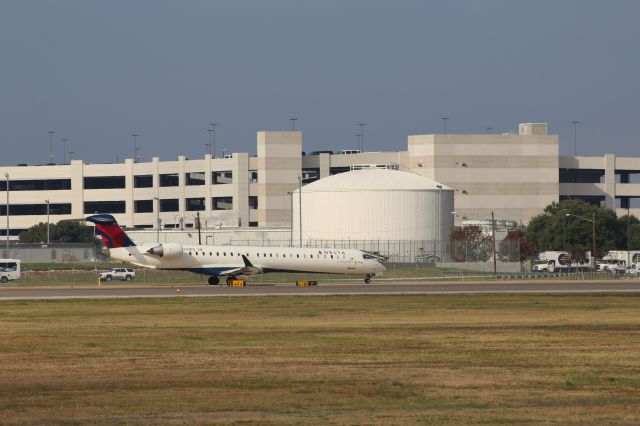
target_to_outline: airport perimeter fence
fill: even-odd
[[[51,243],[49,244],[11,244],[8,249],[4,245],[0,250],[0,258],[11,259],[19,259],[24,263],[74,263],[103,261],[107,260],[100,252],[95,244],[91,243]]]
[[[338,240],[309,239],[302,242],[302,246],[307,248],[346,249],[357,249],[379,255],[389,263],[449,263],[453,262],[472,263],[492,262],[494,253],[492,240],[488,239],[477,241],[452,241],[418,240]],[[505,240],[496,242],[495,258],[497,262],[520,262],[519,240]],[[264,240],[232,240],[230,245],[239,246],[264,246]],[[292,242],[288,240],[275,241],[271,240],[269,246],[280,247],[289,247]],[[299,244],[294,241],[293,246],[298,248]]]

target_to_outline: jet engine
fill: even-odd
[[[183,249],[182,244],[176,243],[166,243],[164,244],[160,244],[153,247],[146,251],[146,253],[160,257],[170,258],[174,258],[179,256],[183,254]]]

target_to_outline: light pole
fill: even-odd
[[[562,250],[566,252],[566,247],[565,228],[565,215],[563,215],[562,218],[562,227],[563,245]]]
[[[207,129],[207,130],[209,134],[209,141],[206,145],[205,143],[205,147],[207,147],[207,153],[211,156],[212,138],[213,129]]]
[[[53,135],[57,132],[50,130],[48,132],[50,136],[50,164],[52,164],[54,163],[53,146]]]
[[[45,200],[45,201],[47,208],[47,245],[51,244],[50,243],[50,200]]]
[[[451,233],[448,237],[447,235],[448,249],[449,254],[447,257],[450,261],[452,251],[455,253],[455,247],[452,247],[453,243],[451,239]],[[457,214],[457,211],[452,211],[450,212],[451,216],[452,226],[451,228],[452,232],[455,227],[455,218]],[[453,256],[456,257],[455,255]]]
[[[292,247],[292,243],[293,225],[293,192],[289,191],[287,193],[290,197],[290,212],[291,210],[290,217],[290,243],[289,247]]]
[[[572,216],[592,223],[592,253],[591,255],[592,267],[595,271],[596,267],[595,259],[596,261],[596,229],[595,210],[592,214],[592,219],[591,219],[573,214],[567,213],[564,215],[567,217]]]
[[[72,159],[72,155],[75,153],[72,151],[70,151],[68,152],[69,156],[69,163],[71,163]]]
[[[445,136],[447,133],[447,119],[448,121],[449,117],[441,117],[441,120],[443,121],[444,131]]]
[[[497,277],[497,273],[496,252],[496,248],[495,227],[495,222],[494,213],[492,210],[491,214],[492,226],[492,236],[493,256],[493,261],[494,277]]]
[[[66,144],[68,140],[67,138],[61,138],[61,140],[63,143],[63,164],[66,164]]]
[[[442,225],[441,220],[442,210],[441,206],[442,194],[442,185],[438,184],[436,186],[438,189],[438,197],[436,211],[436,224],[437,242],[436,240],[437,247],[437,251],[441,256],[442,246]]]
[[[210,124],[212,127],[212,133],[213,137],[212,142],[212,152],[213,158],[215,158],[216,148],[216,134],[215,132],[216,126],[220,125],[217,123],[212,123]]]
[[[628,205],[627,210],[627,255],[626,268],[630,268],[630,208]]]
[[[296,118],[290,118],[290,120],[292,123],[292,131],[295,131],[295,121],[299,120]]]
[[[8,251],[9,249],[9,196],[9,191],[10,193],[9,184],[9,173],[5,173],[4,175],[6,179],[6,247]]]
[[[572,121],[572,122],[574,129],[574,156],[577,156],[577,124],[581,123],[578,121]]]
[[[361,150],[362,140],[362,136],[364,135],[360,134],[356,134],[357,139],[358,149]]]
[[[159,197],[153,197],[153,198],[156,202],[156,237],[158,244],[160,241],[160,224],[161,226],[159,211],[160,213],[160,201]]]
[[[136,163],[138,162],[138,152],[137,141],[137,137],[140,135],[138,134],[132,134],[131,136],[133,137],[134,141],[134,153],[133,162]]]
[[[364,150],[364,126],[368,125],[365,123],[359,123],[358,126],[360,126],[361,129],[360,134],[361,135],[360,140],[361,143],[360,150],[362,153]]]
[[[485,127],[485,128],[488,132],[488,134],[491,134],[492,132],[493,127],[488,126],[490,127]]]
[[[302,195],[302,177],[301,174],[298,178],[299,182],[299,239],[300,243],[299,246],[302,247]]]

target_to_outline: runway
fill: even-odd
[[[535,294],[592,293],[640,293],[640,280],[627,281],[610,280],[606,281],[546,281],[522,282],[434,283],[380,282],[372,284],[352,283],[330,283],[307,287],[297,287],[292,284],[260,285],[249,285],[245,287],[234,287],[201,285],[169,286],[107,285],[92,287],[10,287],[0,288],[0,300],[100,299],[117,298],[201,297],[311,296],[354,295],[466,294],[527,293]]]

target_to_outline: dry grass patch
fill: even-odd
[[[61,422],[80,423],[190,423],[327,424],[389,423],[400,424],[434,423],[568,423],[637,422],[640,418],[640,366],[639,297],[634,295],[477,295],[425,296],[379,296],[105,300],[87,301],[21,301],[0,303],[0,352],[4,355],[0,376],[0,419],[5,423]]]

